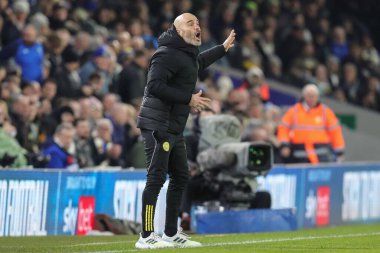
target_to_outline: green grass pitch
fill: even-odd
[[[184,252],[217,253],[223,252],[234,253],[246,252],[269,253],[302,252],[315,253],[380,253],[380,224],[370,224],[368,225],[357,225],[314,229],[300,230],[292,232],[261,233],[249,234],[204,235],[193,235],[192,238],[199,241],[204,245],[200,248],[184,249],[170,249],[154,250],[153,252]],[[0,252],[19,253],[80,253],[84,252],[91,253],[112,253],[135,252],[152,252],[151,250],[135,250],[134,245],[139,236],[50,236],[46,237],[0,237]]]

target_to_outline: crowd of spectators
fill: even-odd
[[[222,76],[216,80],[208,73],[201,73],[198,84],[213,101],[213,113],[232,113],[241,119],[243,140],[268,140],[276,146],[275,130],[280,117],[280,109],[268,103],[268,88],[264,81],[266,77],[300,87],[307,83],[316,83],[322,95],[334,97],[338,100],[363,106],[375,110],[380,110],[380,58],[369,31],[361,22],[349,16],[338,18],[329,13],[328,0],[258,0],[254,1],[236,0],[135,0],[131,1],[99,0],[56,1],[52,0],[29,1],[25,0],[0,0],[0,140],[0,166],[25,166],[59,168],[78,168],[99,166],[146,167],[139,130],[136,126],[136,120],[144,89],[149,59],[156,48],[158,35],[172,24],[173,20],[179,13],[192,12],[199,18],[202,31],[203,50],[222,42],[232,28],[237,32],[237,44],[218,64],[247,72],[243,85],[236,90],[229,76]],[[191,115],[189,122],[195,121],[201,115]],[[189,124],[189,132],[193,131],[193,124]]]

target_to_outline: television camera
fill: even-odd
[[[199,119],[200,123],[201,135],[199,141],[197,160],[201,171],[203,171],[207,182],[216,190],[220,190],[220,203],[230,209],[265,208],[270,208],[271,202],[270,193],[257,191],[258,185],[256,178],[261,175],[266,176],[273,164],[273,153],[271,144],[260,142],[240,142],[241,125],[239,121],[235,116],[229,115],[214,115]]]

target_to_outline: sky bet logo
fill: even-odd
[[[309,220],[317,226],[324,226],[329,224],[330,218],[330,208],[331,190],[329,186],[321,186],[317,188],[316,192],[312,189],[310,189],[309,193],[306,199],[305,205],[305,218]]]
[[[330,187],[326,186],[322,186],[317,189],[317,195],[316,216],[316,225],[321,226],[328,225],[329,223],[330,197]]]
[[[79,235],[85,235],[94,228],[94,223],[95,199],[95,197],[91,196],[81,196],[79,199],[78,207],[74,207],[72,203],[72,199],[70,199],[68,205],[64,210],[64,214],[63,221],[64,221],[63,230],[64,233],[68,233],[72,235],[76,234]]]

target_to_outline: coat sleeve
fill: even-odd
[[[326,128],[331,144],[332,147],[335,153],[339,155],[344,153],[345,143],[341,127],[339,121],[334,113],[331,109],[327,107],[326,110]]]
[[[282,119],[278,127],[277,134],[277,138],[280,144],[284,146],[286,146],[290,145],[290,132],[292,127],[294,115],[294,107],[293,107],[289,109],[282,118]]]
[[[199,67],[199,71],[201,71],[203,70],[216,61],[222,57],[226,54],[225,49],[223,45],[220,45],[213,47],[210,49],[206,50],[201,53],[200,54],[198,58]]]
[[[180,65],[176,59],[173,59],[174,55],[160,53],[153,57],[148,74],[147,83],[147,88],[150,94],[151,94],[162,100],[174,103],[183,104],[189,104],[192,94],[184,91],[178,88],[176,88],[175,84],[168,84],[171,79],[179,69]]]

